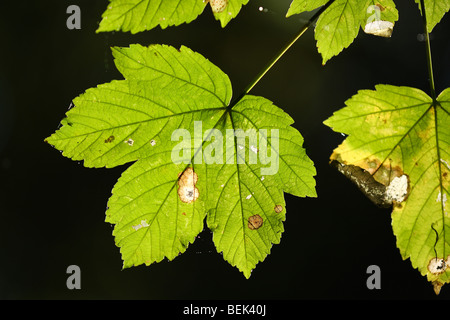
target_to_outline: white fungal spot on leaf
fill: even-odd
[[[156,145],[156,141],[155,140],[151,140],[150,142],[151,146],[155,146]]]
[[[429,272],[436,275],[444,272],[448,266],[445,260],[443,259],[437,258],[439,259],[434,258],[432,259],[431,259],[427,267]]]
[[[447,217],[448,215],[448,213],[446,209],[447,199],[447,195],[446,193],[442,194],[441,191],[438,194],[436,201],[437,202],[442,202],[442,206],[444,209],[444,213]]]
[[[387,21],[380,20],[376,20],[374,21],[366,24],[364,30],[365,33],[388,38],[392,35],[393,31],[394,23]]]
[[[199,194],[199,192],[197,188],[193,186],[183,186],[178,188],[178,194],[182,202],[186,203],[190,203],[194,201],[198,198]]]
[[[400,203],[404,201],[408,193],[408,178],[406,175],[402,175],[402,176],[394,178],[386,189],[386,198],[389,200],[395,201]]]
[[[245,198],[248,200],[253,196],[250,194]]]
[[[442,202],[446,203],[447,199],[447,195],[444,193],[442,196],[441,192],[439,192],[437,197],[436,202]]]
[[[446,260],[438,258],[437,259],[435,258],[431,259],[427,267],[428,271],[434,275],[437,276],[442,273],[443,273],[448,269],[450,268],[450,255],[448,255]],[[440,295],[439,294],[444,283],[443,283],[438,280],[436,280],[432,282],[434,291],[436,295]]]
[[[136,231],[144,227],[148,227],[149,225],[146,220],[141,220],[140,224],[134,225],[131,227]]]
[[[441,162],[446,165],[446,166],[450,171],[450,166],[448,162],[443,159],[440,159]]]
[[[134,144],[134,140],[130,138],[127,140],[123,142],[126,143],[130,146],[133,146]]]

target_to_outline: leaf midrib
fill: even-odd
[[[198,112],[217,111],[223,111],[227,109],[222,107],[220,108],[214,108],[198,109],[170,115],[162,116],[157,118],[153,118],[145,120],[130,123],[117,126],[114,126],[107,128],[94,131],[90,131],[90,132],[72,136],[59,138],[54,138],[55,141],[71,139],[84,136],[101,132],[135,125],[139,125],[147,122],[156,121],[169,118],[174,118],[179,116],[183,116],[187,114],[193,114]],[[77,116],[82,116],[91,117],[86,115],[77,114]],[[92,100],[92,101],[88,100],[91,102],[99,102]]]
[[[144,67],[154,71],[161,74],[166,75],[174,79],[181,81],[205,91],[211,93],[218,100],[219,100],[223,107],[227,107],[225,102],[214,92],[208,89],[191,82],[187,81],[187,80],[174,75],[155,68],[142,63],[131,57],[123,52],[123,50],[119,50],[113,47],[112,50],[116,52],[121,54],[126,57],[130,60]],[[172,56],[180,65],[184,66],[183,65],[179,59],[173,55]],[[195,64],[199,66],[204,70],[203,66],[194,60]],[[192,61],[192,59],[189,55],[185,55],[188,56]],[[164,56],[160,54],[160,56],[164,58]],[[188,72],[189,76],[191,75]],[[209,73],[205,73],[208,74],[209,77]]]

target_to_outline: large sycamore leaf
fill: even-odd
[[[240,269],[247,278],[258,262],[263,261],[273,245],[280,242],[286,211],[284,192],[303,197],[308,196],[315,197],[315,168],[302,146],[304,138],[292,127],[293,119],[265,98],[248,95],[231,105],[232,88],[228,76],[204,57],[185,47],[178,50],[170,46],[154,45],[147,47],[132,45],[128,48],[112,48],[116,65],[125,78],[91,88],[74,100],[75,107],[67,112],[60,128],[46,140],[73,160],[83,160],[86,167],[113,167],[130,162],[134,162],[122,175],[113,189],[106,214],[106,221],[115,225],[113,234],[121,252],[125,267],[154,263],[166,258],[171,260],[184,251],[203,229],[205,218],[217,249],[229,263]]]
[[[243,5],[247,4],[249,0],[145,0],[110,0],[106,10],[103,15],[97,32],[116,31],[130,31],[132,34],[152,29],[158,25],[163,29],[169,26],[175,26],[193,21],[202,13],[206,6],[211,9],[216,19],[221,22],[222,27],[225,27],[231,19],[235,18]]]
[[[398,13],[393,0],[335,0],[320,16],[316,23],[315,34],[318,50],[321,55],[324,64],[333,57],[337,55],[350,45],[358,35],[360,27],[367,33],[384,37],[390,37],[392,33],[394,24],[398,19]],[[293,0],[287,13],[287,17],[307,11],[313,10],[327,3],[327,0]]]
[[[337,112],[324,123],[334,130],[349,135],[341,145],[335,149],[331,157],[332,164],[355,183],[372,200],[378,205],[386,207],[393,206],[392,219],[392,227],[397,240],[397,245],[404,259],[409,258],[414,268],[416,268],[433,283],[437,294],[444,283],[450,283],[450,207],[448,203],[449,195],[450,151],[450,88],[443,91],[435,102],[424,92],[415,88],[386,85],[378,85],[375,90],[362,90],[346,102],[346,107]]]
[[[450,9],[450,0],[424,0],[425,7],[427,20],[427,32],[431,33],[435,26],[440,22],[443,17]],[[420,5],[420,0],[414,0],[419,6],[420,11],[422,12],[422,9]]]

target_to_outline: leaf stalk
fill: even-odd
[[[434,79],[432,62],[431,49],[430,39],[429,34],[427,28],[427,20],[425,7],[424,0],[420,0],[424,30],[425,39],[426,43],[426,49],[427,65],[429,80],[430,90],[431,96],[433,100],[433,104],[435,105],[437,101],[435,86]]]
[[[270,61],[266,66],[254,79],[246,88],[243,93],[231,102],[228,108],[230,110],[235,105],[257,85],[257,84],[267,73],[293,45],[309,28],[319,17],[335,0],[329,0],[326,4],[321,7],[307,22],[299,31],[293,38],[293,39],[286,44]]]

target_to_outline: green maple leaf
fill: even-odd
[[[358,34],[361,26],[368,33],[389,37],[392,32],[394,22],[398,20],[398,12],[392,0],[336,0],[320,15],[315,28],[315,36],[317,43],[318,50],[321,55],[324,64],[334,56],[338,55],[344,49],[350,46]],[[294,0],[291,5],[287,13],[287,17],[307,11],[313,10],[329,2],[324,0],[317,0],[313,1],[303,0]],[[376,27],[376,32],[365,29],[366,24],[376,21],[384,23],[391,23],[389,29],[382,25]]]
[[[356,183],[363,192],[376,203],[382,206],[393,206],[392,219],[393,231],[397,238],[397,245],[404,259],[409,258],[414,268],[416,268],[433,283],[436,293],[444,283],[450,283],[450,207],[448,203],[449,196],[450,156],[450,87],[443,91],[435,102],[424,92],[415,88],[378,85],[375,90],[362,90],[346,102],[346,107],[338,111],[324,123],[334,130],[349,135],[333,153],[331,160],[338,169]]]
[[[435,26],[440,22],[443,17],[450,9],[450,0],[424,0],[426,10],[427,18],[427,32],[431,33]],[[422,11],[420,4],[420,0],[414,0],[419,6],[420,11]]]
[[[367,33],[385,37],[390,37],[393,31],[395,22],[398,21],[399,15],[393,0],[335,0],[321,15],[317,22],[315,30],[315,36],[319,53],[322,55],[323,65],[334,56],[338,55],[344,49],[350,46],[359,33],[359,26]],[[450,0],[425,0],[425,6],[427,14],[427,29],[430,33],[436,25],[450,9]],[[328,0],[293,0],[286,15],[287,17],[316,9],[326,4]],[[419,5],[420,10],[420,0],[415,0]]]
[[[206,6],[210,7],[216,19],[221,22],[222,27],[226,26],[230,20],[236,17],[242,6],[248,3],[248,0],[213,0],[209,1],[199,0],[111,0],[107,8],[103,15],[97,32],[114,31],[129,31],[132,33],[136,33],[152,29],[158,25],[163,29],[169,26],[175,26],[193,21],[202,13]]]
[[[61,128],[45,140],[73,160],[83,160],[86,167],[113,167],[129,162],[134,162],[123,174],[113,189],[106,214],[106,221],[115,225],[113,234],[122,254],[125,267],[154,263],[166,258],[171,260],[184,251],[202,230],[205,217],[217,249],[227,261],[249,277],[252,269],[269,254],[272,245],[280,242],[286,212],[284,191],[299,196],[315,196],[315,168],[302,147],[303,137],[291,126],[293,121],[288,115],[265,98],[247,95],[234,104],[230,104],[232,93],[230,79],[221,70],[202,56],[185,47],[178,50],[170,46],[154,45],[147,47],[132,45],[128,48],[113,48],[116,66],[125,78],[91,88],[74,100],[75,107],[68,111]]]

